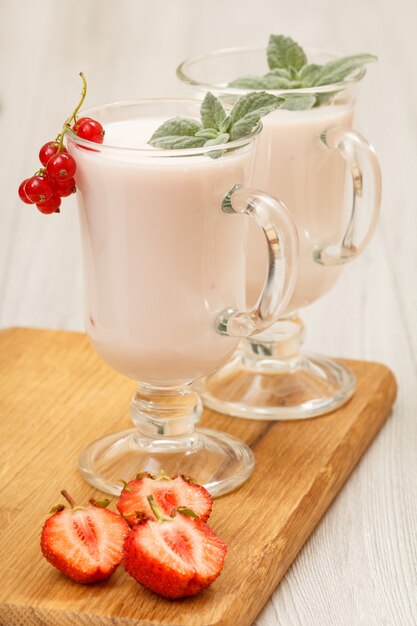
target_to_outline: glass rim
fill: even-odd
[[[120,153],[133,154],[138,153],[144,156],[155,158],[179,157],[209,155],[211,153],[219,151],[230,151],[243,147],[252,143],[260,133],[262,129],[262,123],[260,120],[250,134],[246,135],[245,137],[221,144],[192,148],[162,149],[151,146],[147,147],[136,147],[120,146],[108,144],[100,144],[80,137],[69,127],[65,130],[65,134],[74,144],[90,149],[88,151],[112,154]],[[167,103],[185,103],[198,105],[199,111],[201,106],[201,101],[193,98],[142,98],[134,100],[125,100],[108,103],[91,107],[78,113],[77,118],[93,116],[93,113],[101,110],[110,108],[114,109],[134,106]]]
[[[191,86],[203,88],[208,91],[215,90],[226,95],[242,95],[250,91],[264,91],[277,95],[301,95],[332,92],[343,89],[362,80],[366,73],[365,67],[358,68],[354,74],[349,78],[339,82],[316,87],[311,87],[287,89],[253,89],[222,86],[217,83],[202,82],[194,79],[187,75],[184,69],[187,64],[192,63],[211,58],[221,56],[227,53],[251,52],[257,52],[266,51],[266,47],[252,46],[239,46],[241,47],[222,48],[188,58],[179,64],[176,70],[177,78],[182,82]],[[305,47],[305,51],[314,54],[324,54],[335,58],[333,59],[341,58],[342,54],[314,48]]]

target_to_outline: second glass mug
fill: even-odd
[[[236,349],[239,338],[268,327],[291,298],[296,276],[297,236],[293,220],[279,200],[247,188],[261,124],[246,138],[221,146],[181,150],[156,150],[145,143],[162,122],[174,116],[199,118],[199,101],[162,99],[110,104],[85,112],[103,125],[107,134],[103,145],[88,142],[68,131],[68,149],[77,162],[77,184],[85,280],[86,330],[98,354],[117,371],[140,382],[131,404],[131,413],[135,428],[103,437],[90,445],[80,457],[79,468],[85,479],[97,488],[115,494],[121,491],[120,478],[131,479],[138,471],[182,473],[196,477],[215,497],[234,489],[250,475],[255,461],[248,445],[222,432],[193,428],[201,415],[202,403],[190,384],[224,364]],[[245,312],[246,269],[245,265],[246,215],[252,218],[263,235],[263,245],[268,252],[264,267],[265,285],[259,304]]]
[[[379,213],[381,190],[380,170],[374,151],[365,139],[352,129],[356,89],[366,72],[358,69],[353,76],[343,82],[327,86],[268,92],[297,99],[308,96],[316,99],[316,106],[307,110],[277,110],[263,118],[263,129],[258,146],[252,184],[281,199],[294,217],[299,235],[298,277],[294,293],[280,320],[267,331],[243,341],[238,352],[228,364],[198,384],[197,388],[207,406],[224,413],[255,419],[302,419],[330,412],[348,401],[355,390],[355,378],[350,368],[337,361],[321,355],[306,355],[300,352],[303,335],[303,325],[296,312],[325,294],[335,284],[343,264],[354,259],[361,253],[373,234]],[[202,98],[209,89],[225,103],[232,103],[249,90],[228,87],[229,82],[242,75],[263,75],[267,70],[265,48],[238,48],[220,50],[184,61],[177,70],[178,77],[196,97]],[[249,287],[247,296],[249,305],[256,302],[262,283],[261,269],[266,260],[258,233],[250,226],[248,261]],[[336,59],[336,55],[310,50],[308,62],[321,63]]]

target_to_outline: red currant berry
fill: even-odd
[[[55,212],[59,212],[59,208],[61,204],[61,200],[58,195],[54,194],[49,199],[42,202],[36,205],[39,211],[45,214],[50,214]]]
[[[39,203],[49,199],[53,193],[53,189],[51,180],[45,176],[41,176],[37,175],[32,177],[28,179],[25,185],[24,190],[27,197],[32,203]]]
[[[82,117],[75,121],[73,125],[73,129],[74,133],[78,133],[79,126],[82,125],[86,122],[94,121],[93,118],[86,117]]]
[[[18,190],[18,194],[20,198],[24,203],[29,204],[33,204],[33,201],[29,200],[29,199],[26,194],[25,190],[25,186],[29,179],[25,179],[20,185]]]
[[[54,192],[61,197],[66,197],[70,195],[76,191],[76,184],[74,178],[71,178],[63,182],[53,181]]]
[[[73,178],[76,170],[76,163],[73,157],[67,153],[58,153],[50,158],[46,166],[46,170],[49,177],[58,182],[62,182],[67,180]]]
[[[50,158],[57,153],[58,147],[58,143],[54,141],[45,143],[40,150],[39,154],[39,158],[43,166],[45,166]],[[66,153],[68,150],[64,147],[62,147],[61,152]]]
[[[74,124],[73,128],[74,132],[81,138],[97,143],[103,143],[104,135],[105,131],[100,123],[92,118],[85,117],[80,119]]]

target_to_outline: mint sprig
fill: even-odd
[[[295,70],[300,70],[307,62],[307,57],[301,46],[291,38],[280,35],[275,35],[271,34],[269,40],[267,51],[268,66],[272,70],[276,68],[285,69],[293,68]]]
[[[261,118],[279,107],[284,99],[265,92],[252,92],[238,99],[230,113],[228,125],[225,131],[229,132],[232,140],[240,139],[249,134],[253,128],[257,125]]]
[[[314,86],[322,86],[341,82],[347,78],[356,70],[362,68],[365,64],[376,61],[377,57],[373,55],[363,53],[355,55],[340,58],[329,62],[322,67],[315,80]]]
[[[250,135],[263,116],[286,104],[285,98],[261,91],[247,94],[238,99],[228,115],[220,100],[210,92],[207,93],[201,105],[200,111],[201,121],[188,118],[175,117],[164,122],[154,133],[148,143],[153,146],[164,149],[179,149],[205,147],[221,145]],[[208,154],[214,158],[220,157],[223,151],[213,151]]]
[[[208,92],[205,97],[200,110],[202,124],[205,129],[215,129],[218,131],[226,117],[226,113],[219,99],[214,96],[211,92]]]
[[[267,50],[267,60],[270,71],[262,76],[249,75],[240,77],[230,82],[227,86],[244,89],[293,90],[305,88],[318,87],[339,83],[345,80],[355,71],[363,67],[368,63],[376,61],[378,57],[365,53],[343,57],[329,62],[323,65],[315,64],[309,64],[306,54],[300,45],[291,38],[280,35],[270,35]],[[295,101],[292,94],[281,107],[296,110],[318,106],[323,102],[322,98],[313,96]]]
[[[175,117],[163,123],[155,132],[149,142],[152,145],[156,145],[161,148],[166,149],[189,148],[197,148],[203,146],[207,139],[203,136],[198,136],[198,132],[202,130],[202,125],[195,120],[186,118]]]

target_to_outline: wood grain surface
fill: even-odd
[[[227,431],[250,444],[256,456],[254,475],[238,490],[215,501],[211,524],[229,546],[225,569],[215,583],[200,595],[180,602],[172,602],[159,598],[136,583],[120,568],[110,581],[90,586],[77,585],[53,569],[42,557],[39,546],[40,529],[51,506],[60,500],[60,489],[67,488],[80,501],[96,495],[77,473],[77,458],[81,450],[98,436],[126,428],[129,396],[134,392],[132,382],[121,377],[100,361],[84,334],[28,329],[13,329],[0,331],[1,414],[0,445],[2,496],[1,510],[3,555],[1,560],[0,621],[1,626],[72,625],[76,624],[101,625],[250,626],[291,563],[389,414],[396,394],[396,382],[389,369],[377,363],[351,362],[358,381],[357,393],[349,404],[330,415],[302,422],[258,422],[235,419],[206,410],[203,425]]]
[[[61,216],[44,217],[18,201],[16,190],[20,181],[36,170],[38,147],[54,136],[79,92],[78,72],[84,69],[89,79],[88,104],[143,97],[180,95],[182,91],[174,76],[175,66],[185,58],[221,47],[263,45],[270,32],[290,34],[303,44],[347,54],[363,51],[378,54],[379,62],[370,66],[359,94],[355,127],[374,144],[383,170],[383,199],[380,225],[364,256],[345,268],[335,290],[300,313],[306,324],[306,344],[309,349],[326,354],[384,362],[395,372],[400,392],[391,418],[289,570],[256,622],[256,626],[411,626],[417,625],[417,299],[416,278],[417,256],[417,37],[417,4],[415,0],[351,0],[347,1],[261,0],[251,3],[240,0],[211,0],[209,4],[190,0],[84,0],[78,4],[70,0],[1,0],[0,9],[0,327],[21,325],[76,330],[83,330],[82,271],[75,198],[66,199]],[[33,420],[27,424],[28,438],[37,425]]]

